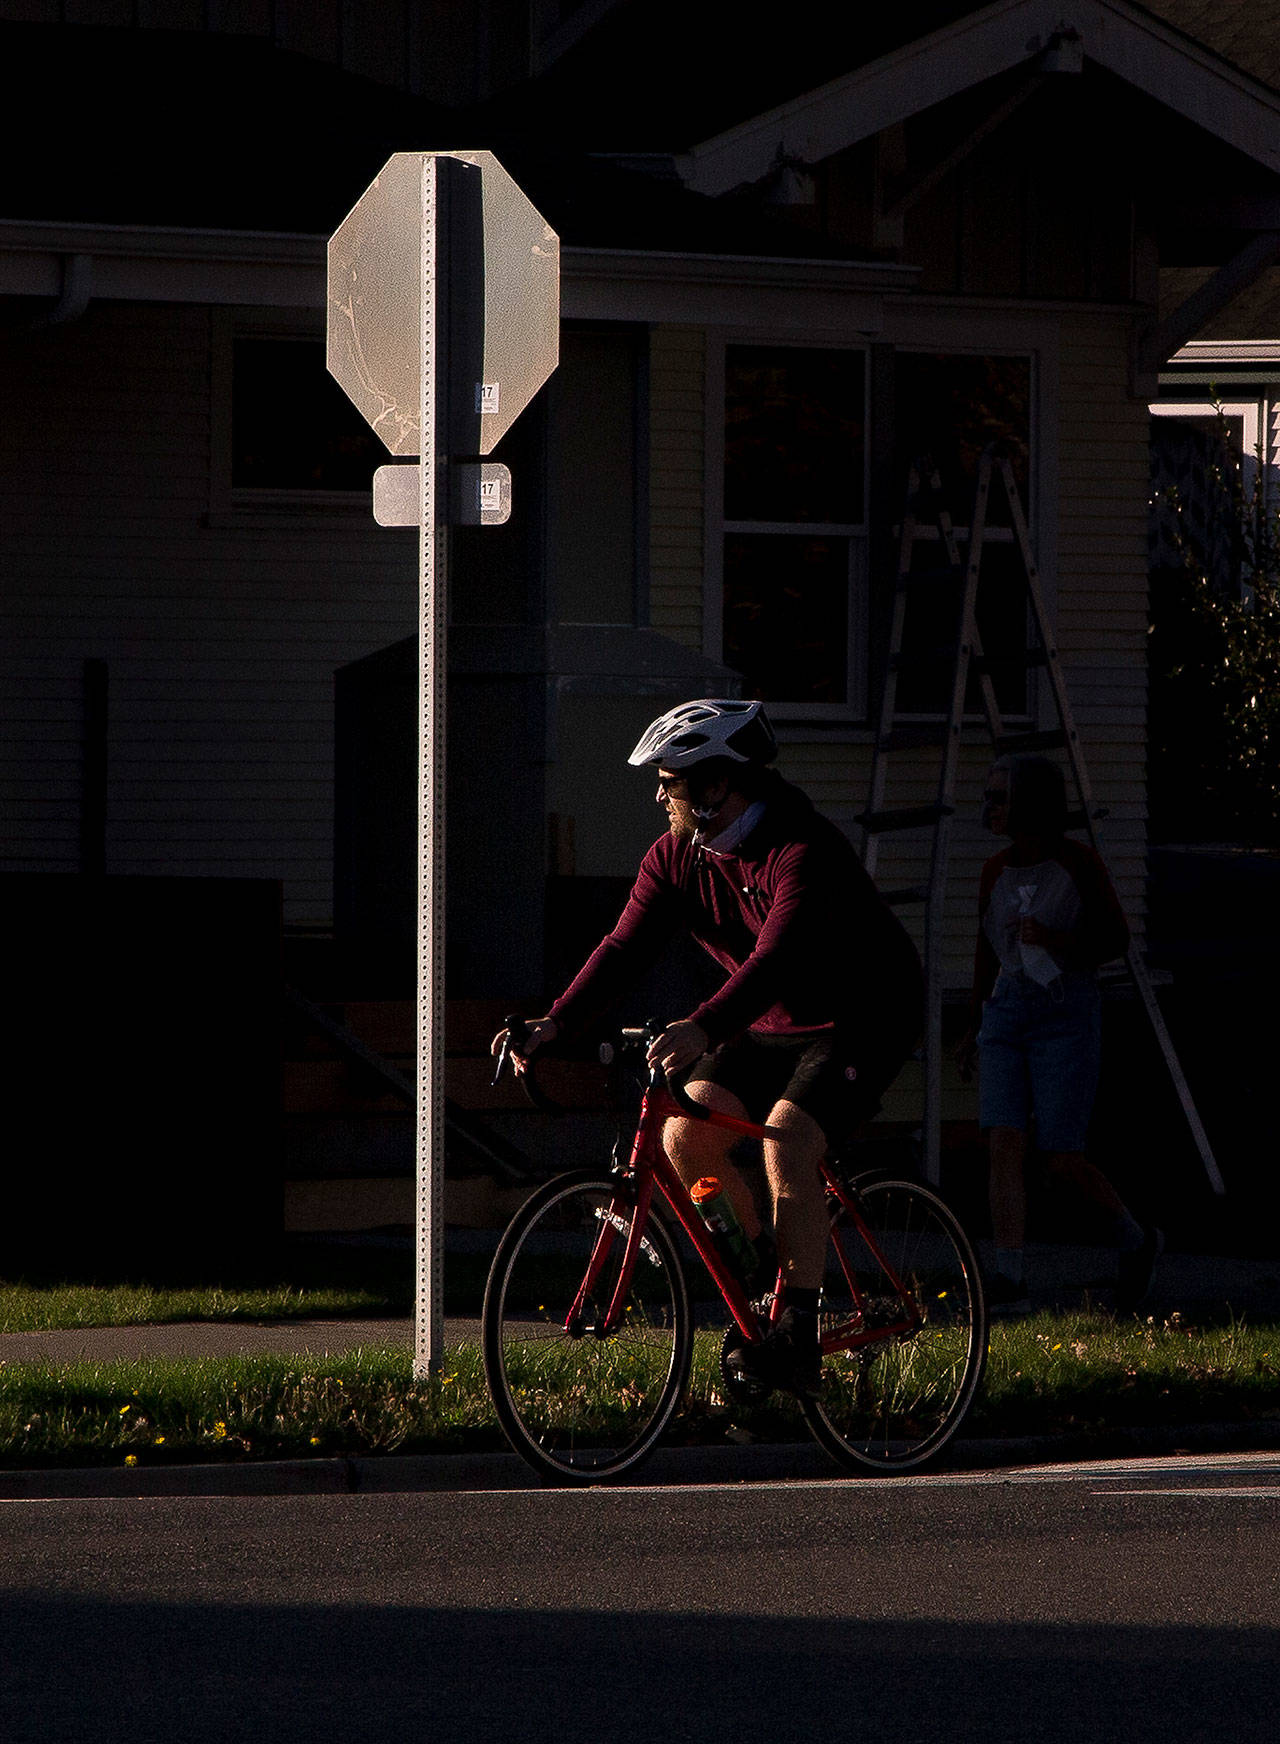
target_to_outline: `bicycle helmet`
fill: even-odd
[[[685,769],[711,758],[723,757],[735,762],[767,764],[775,758],[778,744],[761,702],[716,698],[685,702],[653,721],[627,759],[631,767],[660,766],[673,770]]]

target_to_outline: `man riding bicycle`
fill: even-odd
[[[669,830],[648,849],[620,921],[514,1053],[523,1056],[589,1024],[629,988],[680,931],[690,934],[727,972],[722,986],[686,1017],[670,1023],[649,1049],[649,1064],[671,1073],[689,1072],[686,1091],[696,1101],[771,1128],[763,1147],[782,1282],[781,1312],[766,1340],[727,1353],[728,1370],[760,1395],[777,1386],[812,1395],[820,1385],[818,1308],[827,1241],[827,1214],[819,1161],[871,1117],[921,1033],[922,973],[916,949],[837,826],[817,813],[806,795],[771,768],[777,743],[761,703],[705,698],[679,705],[652,723],[628,758],[631,766],[655,768]],[[763,1228],[750,1188],[730,1156],[731,1134],[679,1116],[664,1128],[664,1147],[686,1185],[715,1174],[728,1192],[748,1238],[759,1239]],[[495,1053],[510,1040],[505,1031],[494,1040]]]

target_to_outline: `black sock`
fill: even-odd
[[[781,1307],[791,1308],[807,1314],[817,1315],[819,1308],[820,1290],[816,1288],[810,1289],[800,1288],[790,1284],[784,1284],[780,1295]]]

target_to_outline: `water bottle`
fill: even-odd
[[[745,1234],[729,1194],[723,1189],[718,1177],[700,1177],[691,1190],[691,1197],[708,1227],[714,1234],[719,1248],[738,1276],[745,1281],[752,1276],[758,1264],[758,1257],[754,1243]]]
[[[1043,946],[1020,943],[1019,948],[1023,971],[1032,980],[1042,987],[1047,987],[1060,978],[1061,971],[1053,956]],[[1037,891],[1036,885],[1018,885],[1017,889],[1020,903],[1020,916],[1029,916]]]

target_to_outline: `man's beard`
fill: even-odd
[[[669,805],[669,833],[677,840],[691,839],[700,827],[700,821],[694,814],[691,806],[687,801],[671,797]]]

